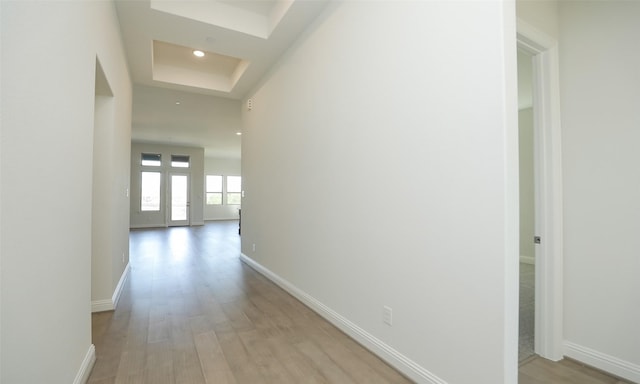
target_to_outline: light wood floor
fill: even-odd
[[[239,260],[239,241],[236,222],[213,222],[201,227],[142,230],[132,230],[130,238],[131,275],[125,285],[117,310],[93,315],[93,342],[96,347],[97,360],[89,379],[90,384],[124,383],[177,384],[213,383],[217,384],[304,383],[411,383],[407,379],[282,290]],[[532,359],[520,366],[519,384],[560,383],[593,384],[622,382],[569,361],[554,363],[541,359]]]
[[[209,223],[203,227],[139,230],[132,231],[130,244],[131,274],[124,288],[117,310],[93,315],[93,341],[96,347],[97,360],[88,383],[147,383],[151,384],[176,383],[186,384],[207,383],[279,383],[411,383],[407,379],[289,295],[239,260],[238,222]]]
[[[594,369],[583,365],[573,360],[565,358],[559,362],[554,362],[537,357],[525,361],[520,365],[518,384],[545,384],[549,383],[558,384],[632,384],[630,382],[616,378]]]

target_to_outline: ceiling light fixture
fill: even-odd
[[[194,50],[193,53],[195,56],[200,58],[205,56],[205,53],[203,51],[199,50]]]
[[[241,136],[242,134],[242,132],[236,132],[236,135]]]
[[[175,103],[176,105],[180,105],[181,104],[180,101],[176,101]]]

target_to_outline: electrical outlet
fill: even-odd
[[[384,306],[383,307],[383,322],[388,325],[391,326],[392,326],[392,310],[390,307]]]
[[[255,252],[256,250],[256,245],[254,242],[252,246],[252,251]]]
[[[125,263],[125,252],[123,252],[122,255],[122,263]]]

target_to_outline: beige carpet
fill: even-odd
[[[534,321],[535,299],[535,266],[530,264],[520,263],[520,279],[519,312],[519,361],[526,359],[534,354]]]

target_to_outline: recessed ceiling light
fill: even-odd
[[[180,105],[181,104],[180,101],[176,101],[175,103],[176,105]]]
[[[236,135],[241,136],[242,134],[242,132],[236,132]]]
[[[204,57],[205,55],[205,53],[203,51],[199,50],[194,50],[193,53],[196,57]]]

